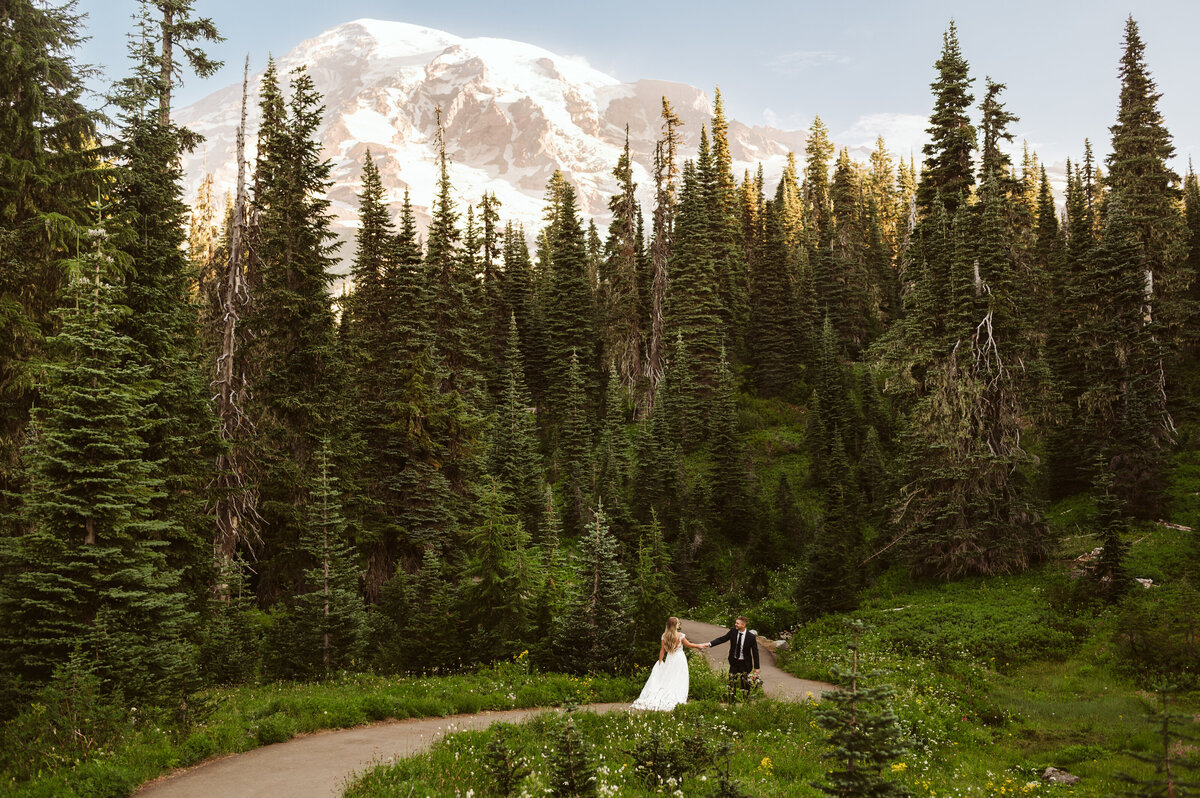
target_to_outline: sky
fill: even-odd
[[[869,144],[882,134],[894,152],[919,151],[933,101],[929,86],[949,21],[955,20],[963,54],[970,65],[977,105],[983,96],[985,75],[1008,86],[1002,99],[1021,120],[1013,126],[1018,148],[1023,140],[1049,165],[1081,158],[1084,138],[1090,138],[1099,157],[1107,152],[1119,92],[1118,67],[1126,18],[1132,11],[1146,46],[1146,60],[1162,98],[1159,106],[1177,149],[1176,170],[1186,171],[1189,156],[1200,156],[1200,6],[1196,0],[991,0],[937,0],[726,2],[527,0],[423,0],[195,0],[196,15],[211,17],[227,40],[209,49],[226,66],[206,82],[192,76],[175,95],[182,106],[240,80],[242,60],[249,54],[252,72],[264,67],[268,53],[283,54],[302,41],[344,22],[366,17],[409,22],[465,37],[489,36],[529,42],[559,54],[578,58],[624,82],[646,78],[677,81],[710,90],[719,84],[729,116],[745,123],[805,130],[819,114],[839,147]],[[136,0],[78,0],[91,39],[77,53],[80,62],[102,66],[111,80],[126,70],[125,42]]]

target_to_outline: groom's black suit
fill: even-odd
[[[759,654],[757,646],[755,633],[748,629],[744,631],[744,637],[741,644],[741,655],[739,659],[738,642],[739,631],[734,627],[729,629],[727,633],[709,643],[710,647],[729,642],[729,674],[748,673],[759,668]]]

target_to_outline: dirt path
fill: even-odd
[[[519,722],[547,709],[537,708],[432,718],[391,721],[347,729],[324,731],[242,753],[207,761],[187,770],[177,771],[141,786],[134,798],[249,798],[329,798],[340,795],[348,778],[373,764],[426,751],[438,738],[457,731],[485,728],[496,722]],[[804,700],[809,692],[818,699],[822,690],[832,689],[831,685],[797,679],[775,667],[773,654],[760,642],[761,676],[767,696],[784,700]],[[685,620],[682,628],[694,642],[707,642],[725,633],[722,627]],[[727,649],[723,646],[704,652],[718,670],[727,666]],[[628,703],[586,705],[586,711],[603,712],[628,709]]]

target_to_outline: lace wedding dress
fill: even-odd
[[[679,704],[686,703],[689,689],[689,671],[683,643],[684,635],[680,634],[680,639],[675,649],[667,653],[661,662],[656,662],[638,699],[631,705],[631,709],[669,711]]]

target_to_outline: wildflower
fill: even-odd
[[[891,770],[896,773],[904,772],[907,768],[907,764],[904,762],[898,762],[891,765]]]
[[[760,764],[760,770],[761,770],[768,775],[772,774],[773,765],[770,757],[764,757]]]

